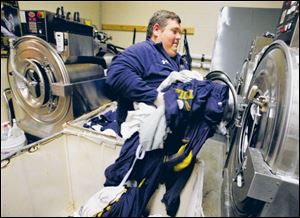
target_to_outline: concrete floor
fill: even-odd
[[[222,178],[222,174],[224,159],[224,150],[226,145],[224,140],[222,143],[223,138],[218,136],[207,140],[200,151],[199,155],[199,159],[204,161],[205,167],[204,179],[203,188],[202,207],[203,207],[204,216],[209,217],[221,217],[221,192]]]

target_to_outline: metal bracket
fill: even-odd
[[[98,81],[105,79],[105,77],[101,77],[103,78],[94,79],[80,82],[67,84],[57,83],[51,83],[51,90],[53,95],[60,96],[69,96],[73,95],[73,91],[76,86],[79,86],[88,83],[90,83]]]
[[[272,202],[274,199],[281,183],[281,179],[270,171],[270,169],[266,162],[263,159],[262,155],[258,149],[249,147],[247,150],[247,164],[246,162],[247,169],[243,169],[243,177],[246,183],[244,188],[247,188],[247,196],[256,199],[266,202]]]

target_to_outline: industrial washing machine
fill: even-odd
[[[93,44],[93,28],[89,26],[73,21],[66,20],[52,13],[44,11],[21,11],[22,16],[27,18],[22,21],[23,31],[29,34],[16,39],[10,39],[10,51],[8,71],[8,79],[12,94],[13,108],[18,125],[27,133],[38,138],[43,138],[54,134],[62,129],[62,124],[79,116],[85,113],[93,110],[109,101],[105,96],[105,76],[104,69],[106,65],[104,59],[99,57],[94,57]]]
[[[24,36],[14,42],[12,51],[9,58],[10,66],[8,72],[9,84],[13,94],[13,102],[15,115],[19,125],[25,132],[38,137],[43,138],[61,130],[61,125],[67,121],[84,113],[92,110],[103,104],[108,102],[101,91],[105,81],[104,70],[101,65],[88,63],[83,63],[65,64],[63,60],[52,46],[42,39],[35,36]]]
[[[279,40],[272,43],[265,51],[260,59],[252,77],[247,94],[243,100],[243,109],[241,119],[237,123],[234,135],[234,140],[226,160],[224,171],[223,191],[222,195],[224,216],[292,216],[299,215],[299,50],[290,48],[283,41]]]
[[[237,103],[235,124],[231,130],[231,141],[224,165],[222,189],[222,216],[231,217],[235,216],[292,217],[299,216],[299,44],[298,13],[299,3],[286,1],[284,4],[280,21],[274,41],[269,46],[265,41],[259,46],[261,50],[252,54],[258,41],[253,43],[254,47],[250,51],[252,57],[244,64],[241,72],[237,77]],[[291,29],[281,27],[292,27]]]
[[[249,54],[250,58],[244,63],[241,73],[237,75],[236,96],[237,105],[235,123],[230,132],[231,138],[223,172],[222,195],[222,216],[247,216],[288,217],[299,216],[299,2],[284,1],[282,11],[274,40],[270,45],[267,39],[257,38],[254,42]]]

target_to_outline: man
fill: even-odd
[[[177,52],[177,50],[181,37],[181,20],[178,15],[171,11],[161,10],[154,13],[148,24],[146,40],[131,46],[122,53],[114,58],[108,70],[106,83],[110,86],[111,90],[118,99],[117,120],[119,125],[125,121],[128,111],[133,109],[133,102],[143,102],[147,104],[158,106],[163,103],[163,94],[156,90],[160,83],[168,77],[172,71],[180,71],[188,68],[187,64]]]
[[[81,212],[100,211],[95,216],[114,217],[140,217],[145,215],[145,209],[150,199],[157,188],[159,183],[164,182],[166,187],[166,191],[162,200],[169,216],[175,216],[180,205],[180,195],[193,170],[198,153],[207,138],[212,136],[214,132],[213,126],[222,118],[223,109],[222,105],[226,96],[227,88],[221,84],[215,84],[207,80],[201,81],[189,71],[186,63],[176,51],[180,40],[180,19],[175,13],[163,10],[156,12],[150,20],[147,32],[147,40],[130,47],[114,59],[108,70],[107,83],[118,97],[117,119],[120,125],[126,119],[122,126],[130,121],[133,113],[138,112],[137,116],[147,114],[143,118],[139,117],[136,121],[142,121],[142,125],[129,136],[123,145],[119,156],[113,164],[106,168],[105,173],[106,180],[104,185],[108,189],[100,192],[90,199],[100,199],[99,195],[109,196],[109,203],[98,202],[81,207]],[[143,102],[147,104],[156,106],[155,112],[139,111],[139,107],[136,111],[127,112],[134,109],[133,102]],[[120,198],[118,194],[126,181],[126,191],[121,193]],[[112,190],[116,191],[116,195],[111,197]],[[170,85],[173,81],[178,81],[183,82]],[[193,80],[186,82],[187,77]],[[107,206],[99,208],[99,204]],[[122,132],[123,139],[126,134]],[[159,91],[164,90],[164,94]],[[140,103],[135,105],[145,105]]]

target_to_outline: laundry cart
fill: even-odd
[[[15,155],[10,158],[1,161],[1,216],[70,216],[93,195],[98,191],[102,189],[105,179],[104,172],[107,167],[115,161],[119,154],[122,143],[119,139],[101,134],[90,130],[74,126],[77,122],[83,122],[83,116],[64,127],[63,131],[24,147]],[[176,216],[202,216],[202,193],[204,169],[204,163],[198,160],[193,172],[181,194],[181,203]],[[151,215],[162,216],[166,216],[165,207],[161,201],[165,188],[161,184],[150,200],[147,206]],[[106,109],[104,105],[100,110]]]

